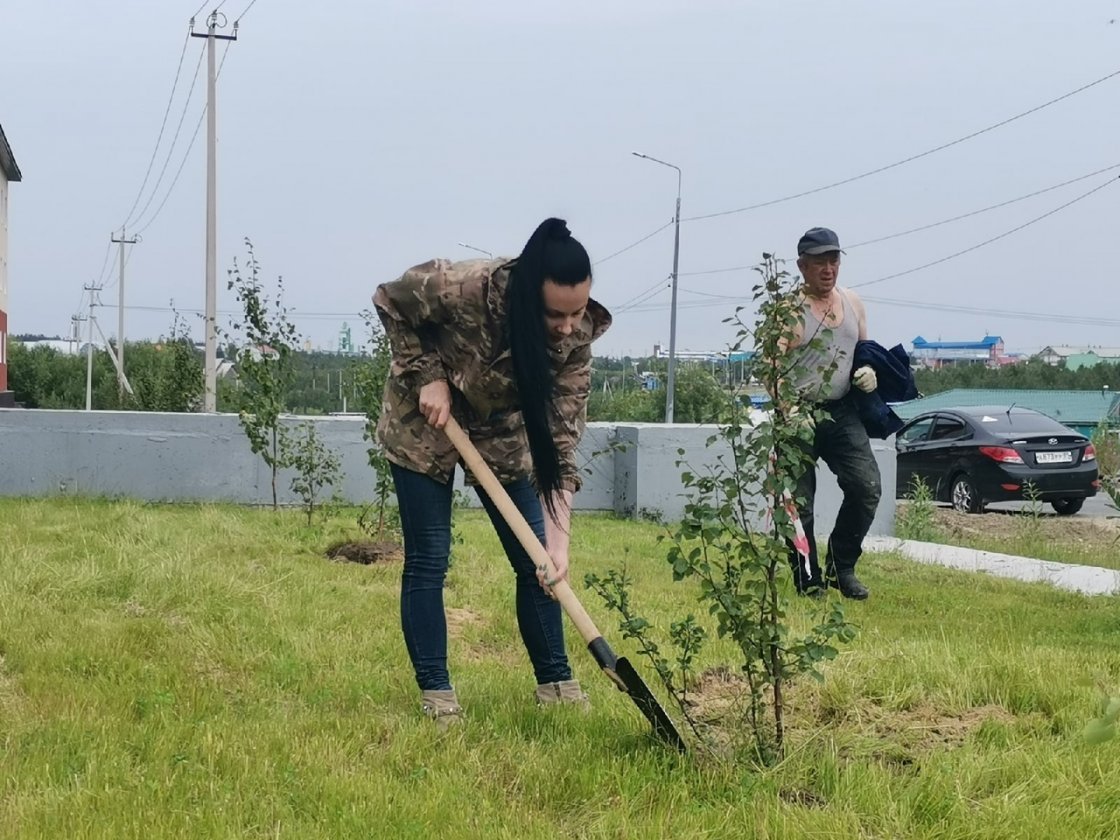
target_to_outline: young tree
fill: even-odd
[[[362,511],[358,521],[359,526],[375,541],[382,542],[386,531],[389,498],[394,490],[389,463],[377,438],[376,431],[381,415],[383,393],[391,362],[391,350],[387,336],[375,312],[367,310],[361,313],[366,326],[368,340],[369,356],[352,370],[358,386],[358,405],[366,417],[363,437],[369,445],[367,451],[368,461],[375,474],[374,503]]]
[[[232,331],[223,334],[223,340],[234,349],[235,362],[241,387],[239,420],[254,453],[259,454],[271,470],[271,489],[273,510],[277,508],[277,477],[279,470],[289,465],[290,456],[285,431],[280,422],[294,374],[294,354],[302,338],[288,318],[288,311],[283,302],[283,277],[277,277],[275,294],[269,295],[261,281],[261,270],[250,240],[245,238],[248,255],[244,267],[235,260],[229,275],[228,288],[234,291],[243,316],[232,325]]]
[[[303,508],[307,516],[307,525],[311,525],[316,506],[322,506],[322,493],[326,488],[335,486],[341,478],[341,464],[338,454],[324,443],[313,422],[308,421],[301,424],[294,434],[287,439],[287,459],[296,472],[290,484],[292,490],[301,498]]]
[[[801,318],[801,302],[797,288],[776,258],[767,254],[757,269],[762,279],[753,291],[759,314],[752,328],[741,322],[739,310],[729,321],[740,325],[734,352],[749,340],[757,353],[754,374],[774,398],[769,413],[761,417],[737,408],[708,442],[724,449],[713,466],[699,472],[686,467],[681,478],[690,495],[681,522],[670,528],[668,559],[674,580],[697,582],[703,611],[714,619],[716,635],[734,642],[745,687],[741,710],[749,740],[744,745],[757,763],[771,764],[784,754],[786,689],[800,674],[822,679],[818,664],[837,655],[835,644],[855,637],[838,601],[828,602],[816,625],[798,639],[787,624],[788,601],[779,579],[797,537],[796,510],[791,502],[801,470],[814,468],[808,447],[817,413],[790,381],[791,364],[804,348],[787,352]],[[662,656],[651,637],[652,626],[631,607],[626,575],[613,570],[607,577],[587,576],[587,582],[614,608],[623,614],[623,634],[638,639],[643,653],[651,657],[665,685],[698,735],[702,730],[692,718],[687,695],[692,665],[708,633],[693,615],[671,623],[668,634],[677,651],[675,666]],[[824,340],[819,337],[808,343],[810,347]]]

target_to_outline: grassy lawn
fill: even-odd
[[[26,838],[737,837],[1106,838],[1120,836],[1120,742],[1088,747],[1080,731],[1098,711],[1099,684],[1120,688],[1120,610],[1116,601],[913,564],[889,555],[864,559],[871,600],[847,607],[861,634],[826,670],[826,682],[792,685],[792,722],[787,760],[767,772],[706,766],[668,754],[646,737],[644,719],[597,671],[578,640],[570,637],[573,664],[594,702],[592,713],[533,707],[532,675],[516,635],[511,576],[484,515],[465,511],[448,589],[453,672],[469,721],[442,740],[418,713],[417,695],[397,625],[399,565],[338,564],[321,558],[328,542],[354,527],[348,518],[307,530],[297,514],[212,506],[147,506],[125,502],[0,500],[6,532],[0,552],[0,837]],[[654,526],[588,515],[577,519],[572,550],[576,577],[628,561],[640,611],[666,622],[693,608],[686,588],[670,583]],[[579,584],[577,590],[616,648],[629,653],[604,608]],[[798,600],[790,621],[799,627],[813,620],[812,606]],[[710,648],[705,668],[727,663],[727,649]]]

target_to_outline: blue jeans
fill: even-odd
[[[443,592],[451,547],[452,481],[442,484],[428,476],[392,464],[391,469],[399,505],[405,552],[401,592],[401,622],[406,645],[420,690],[447,690],[452,688],[447,665],[447,628]],[[516,582],[516,610],[519,629],[539,684],[572,679],[565,649],[561,607],[539,587],[535,566],[483,488],[476,488],[514,571]],[[526,478],[504,487],[543,544],[544,524],[541,504],[531,483]]]

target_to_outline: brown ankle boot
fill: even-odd
[[[427,690],[422,692],[421,699],[421,708],[424,714],[435,722],[438,732],[443,733],[450,727],[461,722],[462,709],[459,704],[454,689],[450,690]]]
[[[541,684],[536,687],[535,695],[538,705],[544,706],[560,704],[567,704],[576,705],[585,710],[590,710],[590,702],[587,694],[583,692],[578,681],[572,679],[563,681]]]

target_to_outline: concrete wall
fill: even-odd
[[[210,415],[143,412],[99,412],[0,409],[0,496],[44,496],[62,494],[88,494],[126,497],[157,501],[223,501],[254,504],[271,503],[271,472],[263,460],[252,452],[235,414]],[[363,420],[357,417],[315,418],[317,429],[327,445],[339,452],[345,476],[340,490],[345,498],[359,502],[372,494],[372,479],[362,438]],[[288,488],[292,473],[283,471],[278,480],[278,495],[285,504],[298,501]],[[300,417],[286,421],[295,426]]]
[[[260,457],[252,453],[235,415],[167,414],[144,412],[95,412],[0,409],[0,496],[46,496],[75,493],[126,497],[157,501],[221,501],[264,505],[271,501],[270,472]],[[655,515],[671,521],[680,517],[684,503],[677,449],[683,449],[693,471],[704,469],[727,451],[724,446],[706,447],[705,442],[717,429],[708,425],[590,424],[578,452],[585,485],[576,498],[577,509],[611,511],[628,516]],[[361,417],[287,418],[290,426],[311,418],[325,442],[339,453],[345,478],[339,488],[344,499],[359,504],[372,496],[373,475],[368,465]],[[893,442],[872,441],[886,491],[871,533],[878,535],[893,534],[895,466]],[[822,468],[816,509],[818,534],[830,530],[842,497],[830,472]],[[283,504],[298,501],[289,489],[290,472],[281,472],[277,492]],[[455,483],[463,488],[461,469]]]
[[[707,447],[707,440],[718,433],[718,427],[687,424],[620,424],[616,427],[615,478],[615,512],[627,517],[658,516],[670,520],[680,519],[685,501],[679,475],[685,469],[700,476],[720,462],[730,463],[730,448],[723,440]],[[895,512],[894,494],[896,470],[894,438],[886,441],[872,439],[872,449],[879,467],[884,491],[871,532],[876,535],[892,535]],[[818,470],[818,483],[815,528],[819,534],[830,532],[843,499],[834,475],[822,464]],[[682,460],[688,467],[677,465]]]

